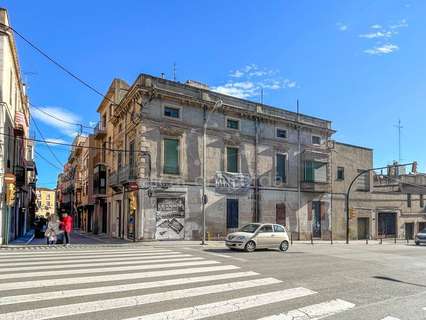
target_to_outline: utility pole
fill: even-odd
[[[398,125],[394,125],[398,130],[398,162],[401,163],[402,161],[401,144],[401,129],[404,127],[401,125],[401,121],[402,120],[398,119]]]
[[[299,109],[299,101],[297,98],[297,128],[298,146],[297,167],[297,186],[298,204],[298,208],[296,217],[297,219],[297,224],[298,240],[300,240],[300,220],[301,198],[301,133],[299,120],[300,116]]]

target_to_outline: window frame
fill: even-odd
[[[311,135],[311,144],[313,145],[320,146],[322,143],[322,137],[319,135]],[[314,143],[314,138],[319,138],[319,143]]]
[[[277,151],[275,154],[275,181],[278,181],[278,156],[281,155],[285,157],[284,162],[285,160],[284,167],[284,178],[281,183],[285,184],[286,183],[287,183],[288,164],[288,153],[284,152]]]
[[[341,181],[345,180],[345,168],[341,166],[339,166],[337,167],[336,176],[336,180]],[[343,173],[342,174],[342,177],[339,177],[339,172]],[[342,171],[339,171],[340,170]]]
[[[179,176],[182,174],[182,170],[181,166],[182,162],[181,155],[182,155],[181,148],[181,142],[182,142],[180,137],[172,136],[163,136],[161,140],[162,147],[161,145],[162,152],[161,163],[162,169],[161,171],[162,175],[171,176]],[[177,156],[178,164],[177,166],[178,172],[176,173],[165,172],[165,163],[166,155],[165,140],[176,140],[178,143],[178,151],[177,149],[178,154]]]
[[[257,232],[260,233],[274,233],[274,229],[272,224],[265,224],[263,225],[259,228]],[[266,231],[262,232],[262,229],[267,227],[270,227],[271,229],[270,231]]]
[[[288,130],[280,127],[276,127],[275,132],[275,136],[276,138],[285,140],[288,139]],[[285,137],[282,137],[278,136],[278,131],[282,131],[285,132]]]
[[[226,146],[225,147],[225,167],[224,165],[225,172],[236,173],[240,173],[240,167],[241,169],[240,162],[240,149],[238,146],[234,146],[228,145]],[[228,150],[229,148],[236,149],[237,151],[236,167],[237,167],[235,172],[233,171],[229,171],[228,168]]]
[[[327,162],[323,162],[312,160],[305,160],[303,164],[303,181],[309,183],[327,183],[327,176],[329,168],[328,169],[328,164]],[[314,170],[319,168],[320,167],[316,168],[312,165],[310,169],[313,170],[312,173],[312,179],[307,179],[307,169],[309,169],[306,165],[308,162],[312,164],[317,163],[321,164],[327,168],[325,168],[326,172],[325,177],[325,181],[320,181],[315,179],[315,172]]]
[[[226,129],[228,129],[236,131],[240,131],[241,127],[241,123],[240,119],[232,117],[225,117],[225,125]],[[238,126],[238,128],[233,128],[228,126],[228,121],[233,121],[237,122]]]
[[[182,117],[183,107],[168,103],[164,103],[163,105],[162,103],[161,113],[162,111],[162,118],[173,120],[182,120]],[[178,117],[169,116],[165,115],[166,109],[167,108],[174,109],[178,110]]]
[[[273,232],[276,233],[286,233],[285,227],[277,224],[274,224],[273,227]],[[276,227],[278,230],[278,228],[282,228],[284,230],[282,231],[276,231]]]

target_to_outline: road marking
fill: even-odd
[[[89,250],[72,250],[66,249],[62,250],[42,251],[33,251],[29,252],[25,251],[15,252],[4,252],[0,251],[0,257],[13,256],[32,256],[36,255],[39,256],[62,255],[70,255],[84,253],[97,253],[97,254],[105,252],[108,253],[117,253],[126,254],[124,253],[130,254],[140,252],[138,253],[159,252],[166,252],[172,250],[166,249],[156,249],[152,248],[146,249],[127,249],[123,248],[124,249],[109,249],[103,250],[105,249]]]
[[[10,259],[0,259],[2,265],[11,264],[18,262],[22,262],[33,261],[40,262],[61,260],[62,261],[71,260],[75,260],[81,258],[87,259],[104,258],[110,258],[108,257],[115,258],[122,257],[126,259],[132,257],[147,256],[157,256],[173,254],[179,254],[179,252],[171,251],[167,252],[161,252],[143,253],[131,254],[133,255],[125,254],[118,254],[120,253],[101,255],[74,255],[62,256],[60,252],[56,257],[26,257]]]
[[[44,267],[58,264],[62,264],[66,263],[67,267],[72,264],[68,260],[80,262],[78,263],[111,262],[119,261],[123,262],[123,257],[119,256],[112,256],[112,258],[104,258],[103,256],[97,259],[92,257],[96,256],[84,256],[83,255],[84,259],[74,259],[76,258],[69,259],[53,259],[46,263],[45,259],[39,261],[23,262],[22,263],[21,259],[19,263],[13,262],[1,262],[1,267],[8,267],[12,266],[14,267],[37,266],[44,266]],[[126,261],[130,261],[141,260],[141,261],[158,259],[174,258],[185,257],[191,257],[194,255],[188,254],[174,254],[166,255],[162,254],[160,255],[150,255],[148,256],[144,255],[142,256],[136,255],[128,257],[128,256],[124,257]],[[0,272],[5,270],[0,267]]]
[[[92,263],[70,263],[55,265],[46,264],[42,266],[20,267],[0,268],[0,272],[28,271],[35,270],[42,270],[67,269],[71,269],[69,272],[70,273],[74,272],[71,268],[77,268],[98,267],[106,265],[101,261],[95,261]],[[180,257],[178,258],[173,258],[157,259],[147,260],[133,259],[134,261],[130,261],[127,259],[114,262],[107,261],[108,267],[112,266],[129,265],[134,265],[147,264],[167,262],[192,261],[205,260],[201,257]]]
[[[232,265],[219,265],[221,266],[201,267],[193,268],[175,269],[135,273],[116,274],[97,276],[91,276],[71,278],[66,278],[50,279],[15,282],[0,283],[0,291],[36,288],[43,288],[53,286],[58,286],[93,283],[114,281],[136,279],[140,279],[158,277],[180,275],[211,272],[224,271],[239,269],[239,267]]]
[[[399,320],[401,319],[390,316],[388,316],[382,319],[383,320]]]
[[[223,301],[186,308],[157,313],[143,316],[126,319],[127,320],[162,320],[166,319],[171,320],[193,320],[216,316],[251,308],[258,307],[270,304],[315,294],[317,292],[304,288],[300,287],[298,288],[294,288],[262,294],[249,296]]]
[[[346,311],[355,307],[355,304],[343,300],[337,299],[326,302],[312,305],[289,311],[288,313],[284,314],[285,313],[266,317],[259,319],[260,320],[307,320],[320,319],[342,312]]]
[[[134,283],[130,284],[107,286],[82,289],[53,291],[32,294],[28,294],[12,296],[0,297],[0,305],[6,305],[24,303],[29,302],[51,300],[74,297],[120,292],[143,289],[180,285],[210,281],[216,281],[221,280],[255,276],[260,274],[255,272],[249,271],[247,272],[225,273],[225,274],[201,276],[197,277],[182,278],[149,282]]]
[[[253,280],[241,281],[215,285],[169,291],[143,295],[120,298],[101,300],[81,303],[62,305],[50,307],[14,312],[0,314],[0,320],[12,319],[16,320],[23,319],[41,320],[67,316],[74,316],[78,314],[84,314],[92,312],[96,312],[137,306],[171,300],[211,294],[256,287],[280,283],[283,281],[273,278],[264,278]]]
[[[219,261],[207,260],[201,261],[179,262],[174,263],[154,264],[135,266],[106,267],[102,268],[92,269],[83,269],[61,270],[48,271],[28,272],[18,273],[0,274],[0,279],[28,278],[37,277],[57,276],[62,275],[84,274],[93,273],[106,273],[110,272],[131,271],[168,268],[188,266],[206,265],[213,264],[219,264]]]

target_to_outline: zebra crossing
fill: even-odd
[[[35,320],[60,318],[97,319],[149,320],[158,319],[178,320],[201,319],[213,317],[238,319],[247,309],[251,313],[245,314],[244,319],[254,319],[271,320],[286,319],[299,320],[320,319],[333,315],[341,314],[354,308],[356,304],[336,298],[332,300],[318,302],[320,293],[305,287],[289,287],[282,280],[262,275],[256,272],[238,266],[175,250],[145,246],[128,248],[72,249],[32,252],[0,251],[0,320],[30,319]],[[315,297],[315,303],[306,305],[306,301]],[[295,309],[288,307],[287,303],[299,306]],[[279,312],[267,312],[271,306],[273,311],[279,310]]]

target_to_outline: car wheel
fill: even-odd
[[[289,248],[289,242],[285,240],[281,242],[279,249],[284,252],[288,250]]]
[[[256,245],[254,241],[249,241],[245,246],[245,251],[248,252],[252,252],[256,249]]]
[[[420,243],[419,242],[415,242],[416,245],[418,246]]]

